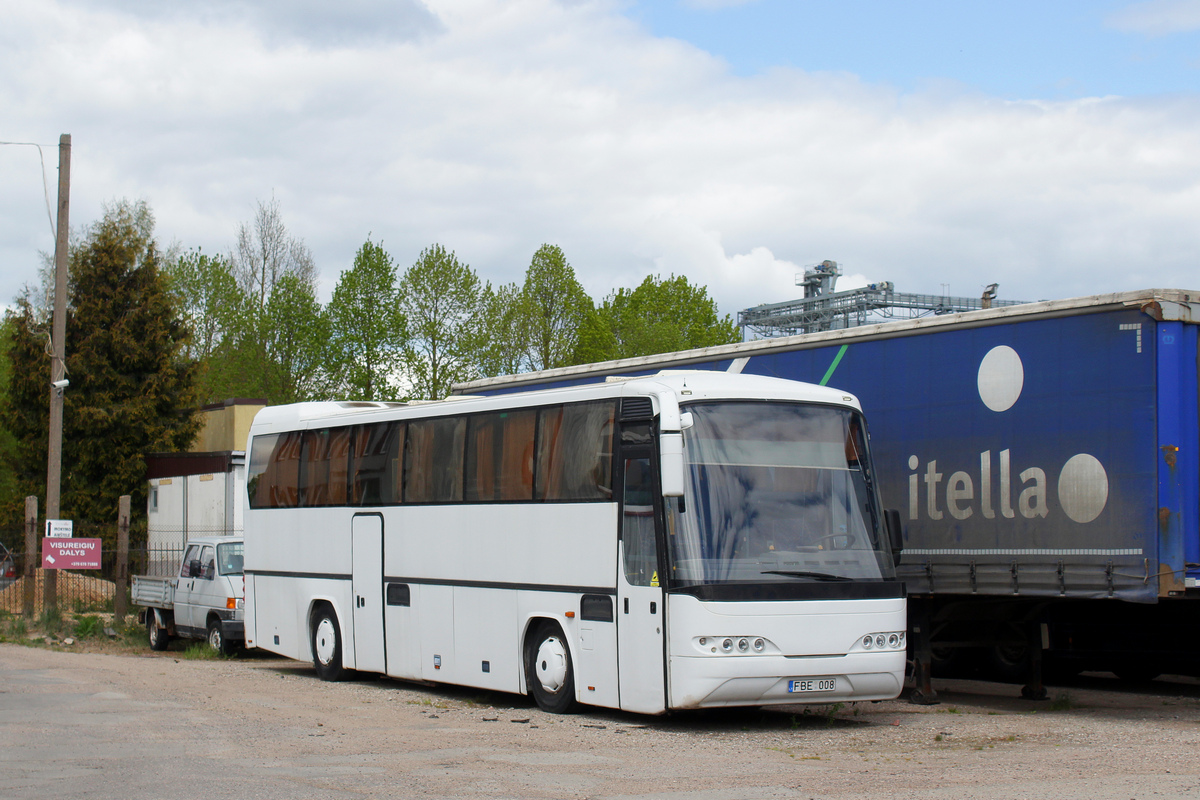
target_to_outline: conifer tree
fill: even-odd
[[[70,257],[70,298],[67,319],[66,366],[70,385],[64,399],[62,514],[84,525],[100,524],[105,535],[112,535],[109,524],[115,517],[119,495],[131,494],[135,513],[146,507],[145,454],[186,450],[198,433],[197,363],[183,353],[190,334],[180,315],[177,298],[168,291],[153,238],[153,218],[146,204],[122,201],[110,206]],[[19,304],[9,356],[13,377],[4,416],[26,464],[20,479],[44,504],[49,367],[44,339],[30,303]]]

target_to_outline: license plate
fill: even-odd
[[[837,683],[836,679],[828,678],[813,678],[811,679],[805,679],[789,680],[788,689],[788,693],[814,693],[835,691],[837,688]]]

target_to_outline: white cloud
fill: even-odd
[[[318,36],[315,16],[292,20],[293,35],[279,37],[263,15],[161,13],[139,18],[123,8],[0,0],[1,138],[55,142],[60,131],[74,134],[72,221],[87,222],[113,197],[144,198],[154,207],[162,239],[226,250],[258,200],[276,194],[289,227],[314,249],[327,295],[369,232],[406,267],[426,245],[439,241],[493,282],[519,279],[539,244],[559,243],[595,298],[653,272],[682,274],[709,287],[724,311],[800,296],[793,280],[805,265],[832,258],[873,281],[892,280],[898,291],[975,295],[984,284],[999,281],[1001,298],[1040,298],[1193,283],[1200,233],[1200,101],[1194,96],[1141,100],[1104,98],[1058,103],[1011,103],[966,93],[901,95],[845,75],[779,70],[751,78],[734,77],[720,60],[679,41],[654,39],[604,1],[472,0],[429,4],[430,20],[414,2],[388,35],[350,45]],[[34,277],[37,250],[50,248],[36,155],[0,147],[0,300]]]
[[[1118,30],[1145,33],[1151,35],[1164,35],[1191,31],[1200,29],[1200,0],[1146,0],[1125,7],[1109,15],[1106,20],[1108,25]]]

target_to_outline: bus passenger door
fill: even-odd
[[[353,633],[355,668],[364,671],[386,673],[383,612],[383,520],[380,514],[361,514],[352,519],[352,551],[353,567],[352,584],[353,606]]]
[[[655,532],[657,515],[650,455],[631,457],[628,448],[623,461],[623,488],[621,510],[621,532],[617,608],[618,664],[621,709],[645,713],[661,713],[666,707],[664,647],[665,612],[658,570],[658,551]]]

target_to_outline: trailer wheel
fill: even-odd
[[[568,646],[559,626],[552,622],[542,622],[526,640],[525,653],[525,664],[526,680],[537,704],[544,712],[559,714],[566,713],[575,705],[575,687],[572,663]]]
[[[236,645],[232,643],[225,637],[222,624],[219,619],[214,619],[209,622],[207,633],[207,640],[211,648],[222,656],[232,656],[236,651]]]
[[[167,649],[170,641],[170,635],[166,629],[158,626],[157,622],[156,615],[152,610],[147,610],[146,619],[149,646],[154,651],[163,651]]]
[[[335,612],[329,605],[323,605],[317,609],[312,618],[311,641],[314,668],[321,679],[327,681],[341,681],[349,675],[342,662],[342,643],[340,629]]]

